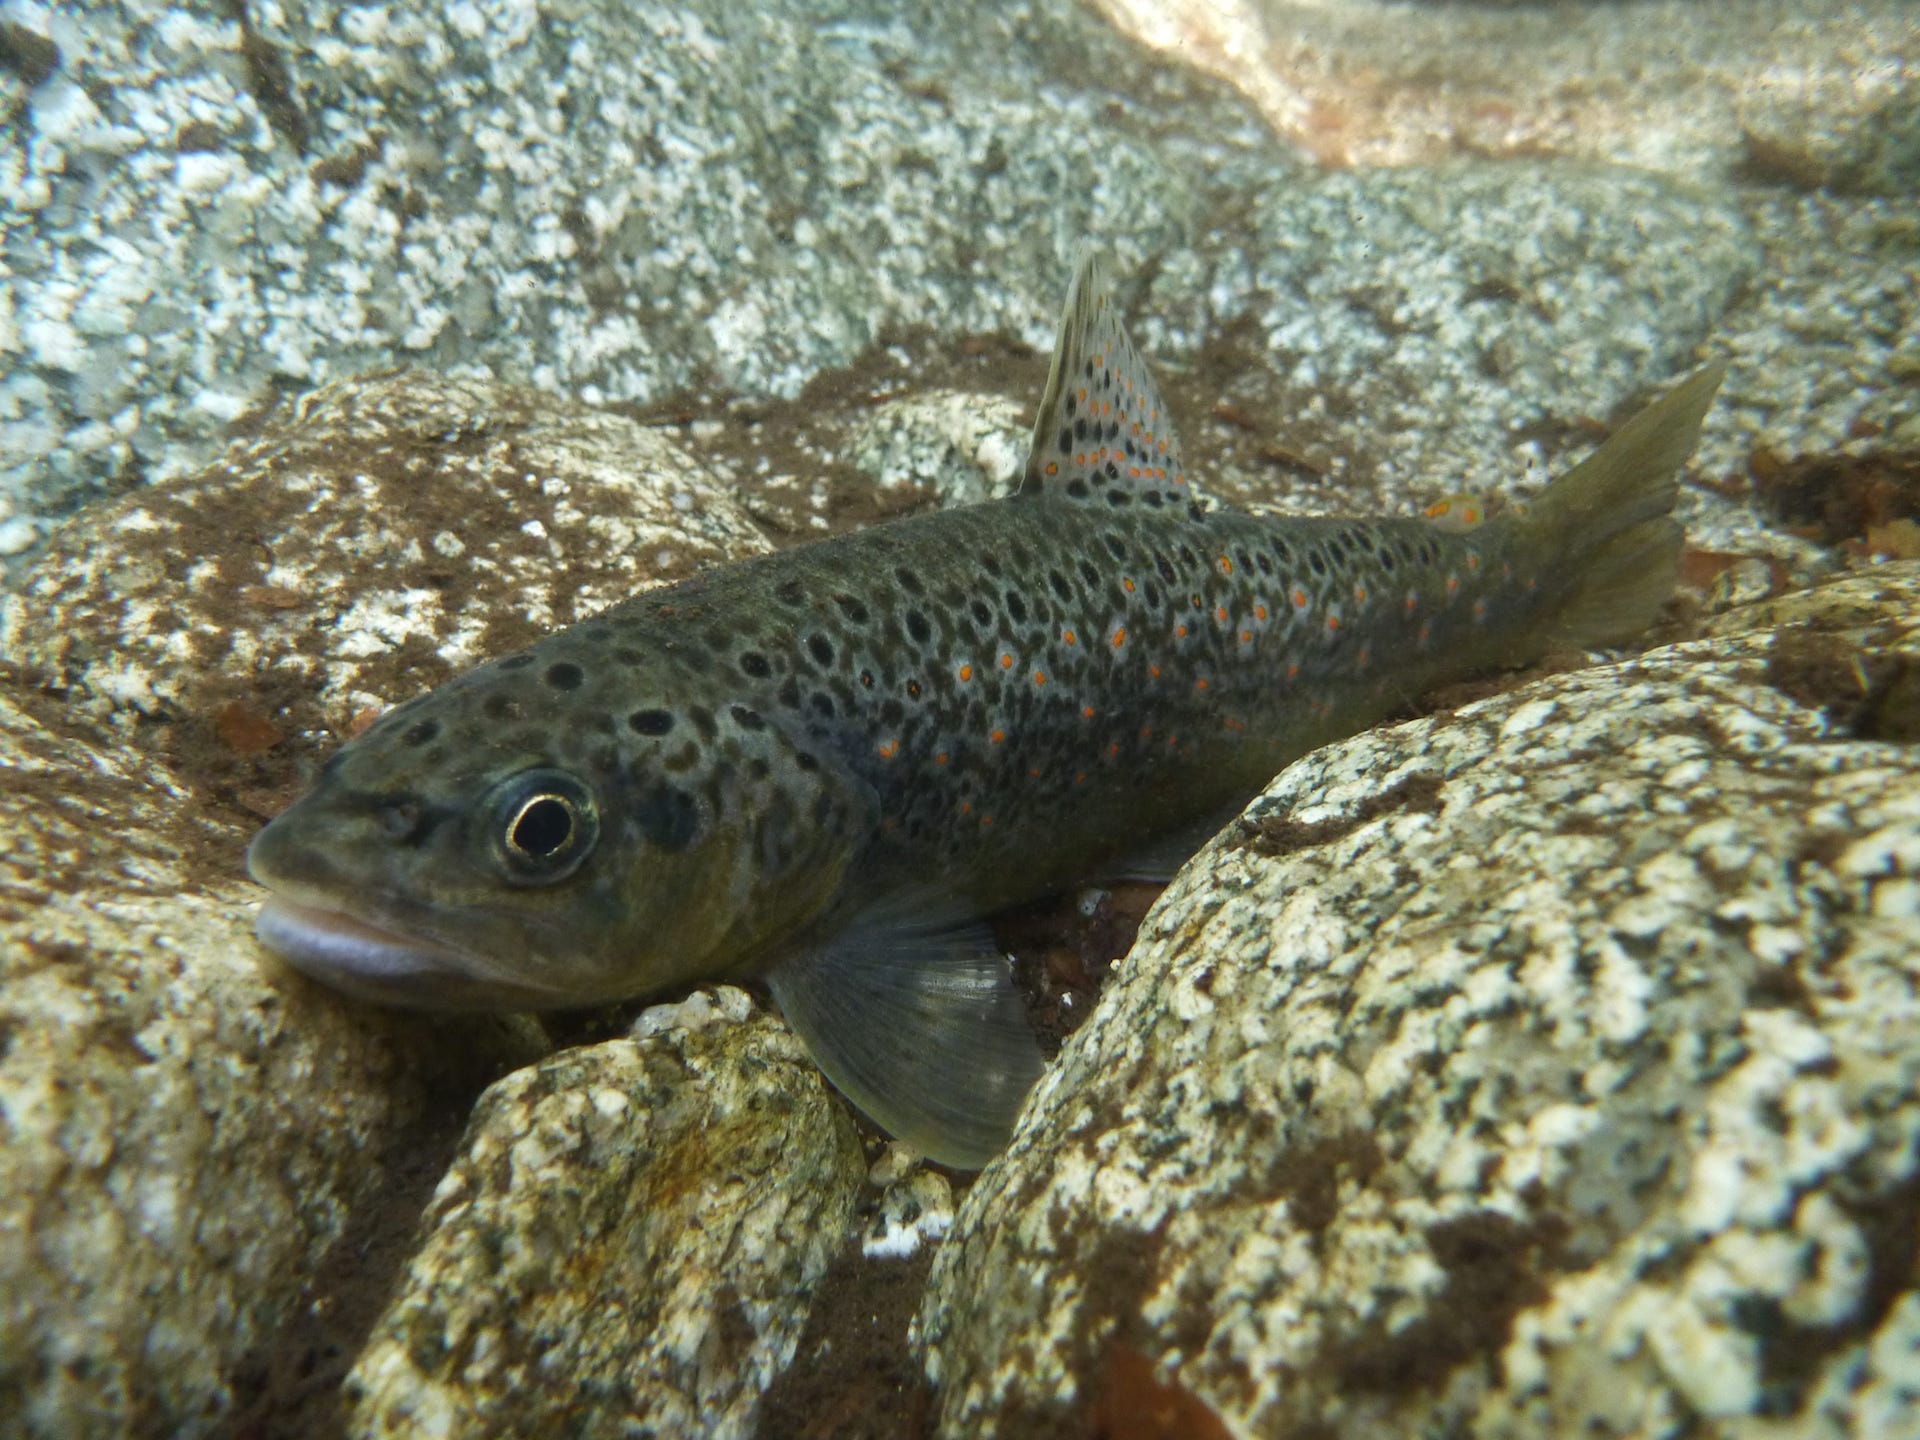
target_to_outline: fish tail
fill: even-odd
[[[1524,522],[1569,579],[1569,588],[1536,637],[1542,649],[1587,648],[1621,641],[1645,629],[1658,617],[1675,587],[1684,532],[1670,514],[1677,500],[1679,470],[1697,443],[1704,417],[1725,377],[1724,359],[1701,369],[1629,420],[1590,456],[1551,484],[1531,507]]]

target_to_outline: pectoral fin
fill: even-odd
[[[1042,1059],[1005,957],[983,924],[916,922],[876,913],[779,964],[765,977],[783,1013],[831,1081],[886,1130],[937,1162],[968,1170],[983,1166],[1005,1146],[1024,1098],[1042,1070]]]

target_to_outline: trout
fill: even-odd
[[[1629,422],[1524,510],[1462,527],[1456,518],[1263,518],[1195,502],[1166,406],[1125,332],[1103,264],[1090,252],[1078,259],[1019,491],[1005,500],[926,514],[728,566],[639,595],[397,707],[331,757],[312,790],[255,837],[248,869],[266,890],[257,936],[291,966],[347,994],[384,1004],[439,1009],[543,1009],[617,1001],[708,979],[761,979],[828,1078],[882,1126],[939,1162],[977,1168],[1002,1148],[1042,1062],[1005,959],[982,920],[997,910],[1124,867],[1130,854],[1240,807],[1293,759],[1380,721],[1435,683],[1634,636],[1659,613],[1675,582],[1682,533],[1671,516],[1678,480],[1725,366],[1703,368]]]

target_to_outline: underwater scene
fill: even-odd
[[[446,5],[0,1],[0,1437],[714,1437],[718,1440],[1556,1440],[1920,1440],[1920,7],[1911,0],[461,0]]]

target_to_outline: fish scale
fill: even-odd
[[[274,895],[261,911],[260,936],[295,966],[349,992],[392,1003],[448,1008],[592,1004],[713,977],[762,977],[829,1077],[889,1129],[950,1164],[982,1164],[1003,1142],[1040,1059],[983,915],[1122,864],[1129,853],[1243,802],[1291,759],[1386,716],[1435,682],[1641,629],[1670,592],[1680,533],[1669,517],[1676,479],[1721,375],[1711,366],[1676,389],[1545,492],[1532,510],[1465,527],[1417,518],[1264,519],[1194,503],[1164,402],[1126,337],[1098,260],[1078,265],[1018,496],[923,516],[719,569],[633,599],[398,708],[337,754],[312,792],[259,835],[248,862]]]

